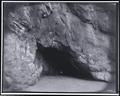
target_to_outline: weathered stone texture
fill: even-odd
[[[4,60],[4,65],[5,69],[4,70],[7,77],[6,78],[10,83],[12,82],[16,82],[22,84],[33,84],[39,76],[41,73],[42,69],[42,65],[38,68],[34,63],[37,46],[36,45],[36,41],[44,47],[53,47],[59,49],[60,47],[60,43],[64,45],[65,46],[70,47],[70,49],[76,53],[78,61],[82,62],[83,63],[88,66],[93,76],[98,79],[108,81],[111,79],[111,72],[113,71],[112,66],[114,66],[115,65],[110,63],[112,62],[109,57],[110,53],[114,54],[114,50],[111,50],[114,45],[115,42],[111,43],[111,38],[114,42],[115,38],[114,39],[115,30],[111,29],[112,23],[115,19],[113,19],[110,15],[114,12],[113,10],[105,9],[104,7],[93,4],[79,4],[74,3],[69,4],[51,3],[43,3],[39,4],[30,4],[24,5],[24,4],[19,7],[17,7],[14,11],[10,11],[7,23],[9,27],[9,28],[13,33],[6,34],[4,47],[5,45],[4,55],[5,53]],[[115,5],[110,5],[115,8]],[[115,57],[110,56],[113,58]]]

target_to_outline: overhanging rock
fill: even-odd
[[[115,62],[110,60],[112,57],[114,61],[115,52],[113,46],[115,46],[115,28],[111,29],[111,26],[114,26],[112,22],[116,20],[111,16],[115,10],[105,8],[101,3],[99,7],[95,4],[77,4],[73,3],[69,4],[61,3],[39,3],[37,4],[21,4],[20,6],[13,8],[15,10],[9,10],[7,20],[5,21],[5,25],[8,29],[8,32],[5,32],[4,48],[4,71],[6,80],[12,85],[12,82],[14,82],[15,86],[19,84],[33,84],[37,80],[44,69],[45,61],[41,58],[40,60],[36,60],[36,53],[37,47],[36,42],[45,48],[51,47],[61,51],[62,45],[69,48],[75,53],[75,60],[82,63],[83,67],[87,66],[91,73],[93,77],[100,80],[109,81],[111,80],[111,74],[114,70]],[[80,67],[75,62],[73,66]],[[105,6],[109,6],[116,7],[113,5],[109,5],[109,4]],[[9,4],[5,6],[12,6]]]

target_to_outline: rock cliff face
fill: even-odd
[[[62,65],[61,69],[63,73],[67,70],[71,71],[75,70],[74,75],[79,73],[83,69],[90,75],[94,78],[99,80],[110,81],[111,79],[111,75],[115,70],[115,49],[116,40],[115,42],[116,30],[115,26],[116,22],[116,17],[112,14],[116,14],[115,11],[116,6],[111,4],[91,4],[69,3],[37,3],[39,4],[31,3],[25,4],[16,4],[13,8],[13,4],[4,4],[4,11],[6,11],[4,15],[4,30],[5,28],[4,37],[4,77],[8,85],[14,89],[18,89],[30,85],[34,84],[39,79],[41,74],[50,70],[49,66],[49,62],[46,62],[44,58],[44,54],[51,54],[50,58],[54,53],[50,52],[51,50],[47,52],[46,50],[52,48],[59,51],[64,53],[69,54],[68,56],[73,56],[69,58],[70,63],[66,65]],[[69,69],[69,65],[70,66],[75,67]],[[38,54],[37,50],[41,51]],[[67,55],[64,57],[68,59]],[[60,60],[66,60],[62,59]],[[54,57],[53,60],[54,62]]]

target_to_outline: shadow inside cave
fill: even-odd
[[[45,73],[44,66],[43,64],[43,75],[52,76],[67,76],[71,77],[84,79],[91,80],[95,80],[90,72],[89,68],[85,65],[87,64],[82,64],[84,63],[80,62],[77,61],[75,53],[69,48],[65,46],[61,45],[60,49],[52,47],[47,47],[47,48],[42,46],[42,45],[38,43],[37,45],[38,49],[37,52],[38,56],[40,54],[43,58],[43,60],[47,63],[45,63],[49,70],[48,69]]]

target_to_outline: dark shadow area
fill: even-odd
[[[69,49],[71,48],[68,48],[64,46],[63,46],[59,49],[51,47],[46,48],[39,44],[38,45],[37,43],[38,47],[37,53],[42,55],[44,60],[48,65],[47,66],[49,67],[49,71],[43,74],[46,75],[53,75],[51,76],[57,75],[68,76],[72,77],[85,79],[94,80],[94,79],[89,70],[90,69],[86,67],[85,64],[82,63],[77,61],[76,58],[75,54]],[[44,72],[44,69],[43,70]]]

